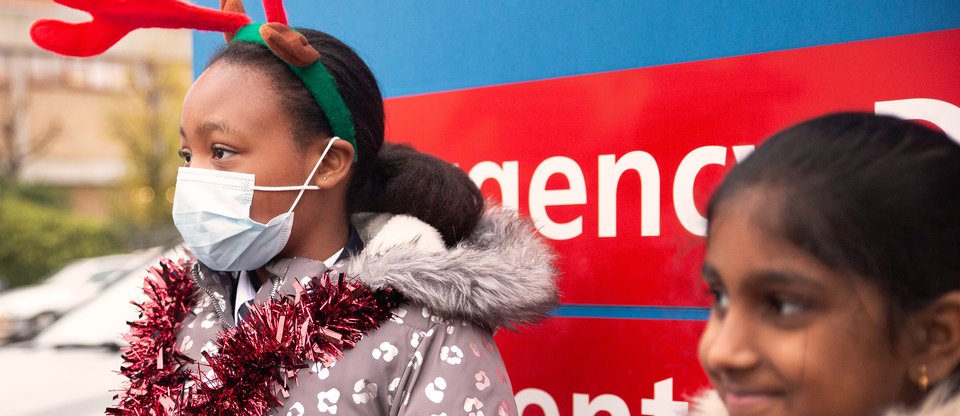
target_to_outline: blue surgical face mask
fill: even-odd
[[[237,271],[257,269],[275,257],[285,246],[290,236],[294,219],[294,209],[306,190],[316,190],[320,187],[309,185],[334,141],[339,139],[335,137],[330,140],[310,174],[301,186],[277,187],[256,186],[254,174],[230,172],[196,168],[181,167],[178,172],[173,207],[173,219],[187,246],[201,263],[214,270],[223,271]],[[254,191],[301,191],[288,211],[275,217],[264,225],[249,218]]]

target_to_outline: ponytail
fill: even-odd
[[[448,246],[453,246],[471,234],[479,221],[484,209],[484,200],[479,189],[464,171],[450,163],[401,144],[384,143],[375,162],[375,167],[365,181],[358,181],[356,177],[348,195],[348,209],[352,212],[382,212],[411,215],[429,224],[438,230]]]

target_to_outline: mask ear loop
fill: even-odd
[[[339,136],[331,138],[314,167],[310,174],[301,187],[297,197],[288,212],[289,215],[294,210],[304,193],[308,189],[319,189],[319,187],[307,185],[312,181],[322,162],[336,140],[340,140]]]

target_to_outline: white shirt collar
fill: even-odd
[[[235,323],[239,323],[239,308],[248,301],[256,297],[257,291],[254,287],[247,271],[240,271],[238,278],[236,296],[234,306],[234,311]],[[344,250],[344,248],[341,248],[330,257],[322,262],[326,269],[331,268]]]

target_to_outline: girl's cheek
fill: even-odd
[[[712,347],[715,340],[716,328],[717,324],[714,317],[712,315],[706,325],[698,343],[698,359],[702,368],[709,373],[709,364],[708,359],[710,350]]]

